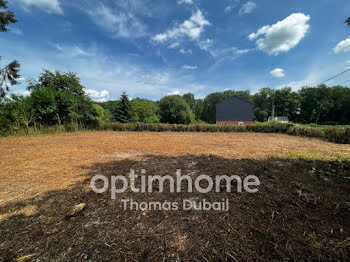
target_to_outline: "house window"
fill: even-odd
[[[244,124],[244,122],[238,122],[238,126],[243,126]]]
[[[223,126],[226,126],[228,124],[225,122],[221,122],[222,127]]]

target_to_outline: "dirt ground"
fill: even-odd
[[[345,261],[350,259],[350,145],[339,145],[319,140],[276,134],[238,133],[190,133],[110,132],[106,131],[0,138],[0,261],[270,261],[293,260]],[[238,175],[243,178],[249,175],[256,175],[262,181],[256,194],[221,191],[202,194],[197,192],[185,193],[154,192],[141,194],[130,191],[117,195],[117,199],[112,200],[109,192],[97,194],[90,189],[90,178],[98,173],[107,176],[128,174],[131,168],[139,172],[143,168],[151,175],[174,175],[177,169],[192,175]],[[119,206],[122,199],[133,199],[137,201],[167,201],[180,202],[184,199],[215,201],[229,199],[229,211],[163,210],[125,210]],[[70,216],[73,207],[81,203],[87,204],[82,211]]]

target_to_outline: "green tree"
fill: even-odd
[[[254,111],[254,117],[256,121],[263,122],[267,121],[268,119],[269,114],[268,113],[266,110],[259,108],[255,108]]]
[[[96,103],[93,103],[93,107],[97,114],[97,116],[96,117],[99,122],[100,123],[107,122],[111,122],[112,115],[108,109],[105,109],[100,105]]]
[[[194,116],[189,106],[184,99],[180,96],[164,96],[159,102],[160,113],[161,121],[162,123],[179,124],[189,124],[193,121],[194,117]]]
[[[270,88],[266,87],[259,90],[253,97],[253,99],[255,107],[254,113],[255,119],[256,120],[260,122],[264,122],[268,120],[268,116],[271,115],[272,107],[273,102],[274,104],[274,91]]]
[[[11,86],[18,84],[18,80],[20,77],[19,73],[20,65],[18,61],[14,61],[0,69],[0,100],[4,98],[10,87]],[[10,30],[6,27],[12,23],[16,23],[17,21],[14,17],[14,16],[13,12],[6,10],[7,8],[7,1],[1,0],[0,1],[0,32],[7,32]],[[0,60],[1,62],[1,58],[0,56]]]
[[[330,111],[334,108],[334,102],[331,96],[331,89],[323,85],[317,88],[311,87],[305,87],[300,90],[300,94],[302,98],[301,101],[301,120],[305,123],[312,123],[312,122],[317,124],[328,121],[330,120],[328,116]]]
[[[67,91],[71,94],[75,96],[79,96],[84,95],[83,86],[81,85],[79,77],[77,77],[76,73],[70,72],[66,73],[62,73],[59,71],[52,72],[44,69],[44,71],[39,77],[38,83],[32,81],[28,87],[28,91],[29,90],[41,89],[49,87],[53,89],[58,92],[63,92]]]
[[[192,110],[195,116],[195,119],[199,121],[200,120],[202,120],[203,109],[204,107],[204,103],[203,99],[196,99],[195,102],[194,106]]]
[[[117,121],[122,123],[126,123],[130,121],[132,116],[131,108],[131,104],[129,100],[129,98],[125,91],[121,95],[118,108],[116,118]]]
[[[189,92],[190,93],[185,94],[182,96],[188,105],[190,106],[191,110],[193,110],[196,100],[195,99],[194,94],[193,94]]]
[[[295,121],[296,119],[296,113],[300,103],[300,95],[291,91],[293,90],[289,87],[284,87],[280,89],[279,89],[274,92],[274,103],[276,107],[276,115],[283,116],[287,116],[291,121]]]
[[[49,88],[44,88],[46,89],[38,89],[33,91],[31,95],[31,97],[33,101],[33,108],[35,109],[35,113],[38,123],[45,125],[53,125],[58,123],[57,114],[58,116],[58,108],[56,98],[56,93],[53,89]]]
[[[13,12],[6,10],[7,8],[7,1],[3,0],[0,0],[0,32],[8,32],[9,30],[7,27],[9,24],[18,22],[15,18]]]
[[[158,104],[154,102],[149,100],[137,98],[131,101],[132,113],[132,122],[156,123],[159,123],[160,118],[159,115],[159,109]]]
[[[104,108],[106,116],[109,120],[111,122],[116,122],[117,120],[118,111],[119,107],[119,101],[117,100],[113,101],[109,101],[100,103],[99,104]]]
[[[84,87],[80,84],[80,80],[75,73],[62,73],[58,71],[53,73],[45,69],[37,82],[33,81],[28,85],[28,90],[32,91],[31,96],[33,100],[33,106],[35,110],[36,117],[39,122],[44,125],[52,125],[57,124],[61,126],[68,123],[75,123],[80,127],[95,126],[99,120],[97,119],[98,113],[94,108],[92,102],[83,91]]]

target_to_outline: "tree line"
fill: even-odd
[[[78,76],[74,73],[51,72],[45,69],[37,81],[30,81],[26,89],[31,92],[29,96],[12,95],[0,99],[0,132],[4,134],[24,130],[28,132],[30,128],[40,128],[54,126],[77,129],[97,127],[101,123],[105,122],[136,123],[134,122],[153,123],[188,124],[197,123],[216,123],[215,112],[216,104],[234,95],[239,96],[255,104],[254,115],[256,121],[262,122],[267,121],[272,111],[272,105],[275,105],[275,114],[279,116],[287,116],[291,122],[335,125],[340,124],[345,125],[350,123],[350,88],[341,86],[328,87],[324,85],[317,87],[304,87],[297,91],[293,91],[289,86],[276,90],[269,88],[263,88],[254,94],[250,93],[249,90],[243,91],[228,90],[209,94],[204,99],[196,99],[193,93],[188,93],[181,96],[177,95],[166,96],[157,101],[139,98],[131,99],[124,91],[118,100],[103,102],[93,102],[86,94]]]

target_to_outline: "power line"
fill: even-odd
[[[350,71],[350,68],[348,68],[348,69],[330,78],[322,82],[315,86],[319,86],[337,77],[349,71]]]

